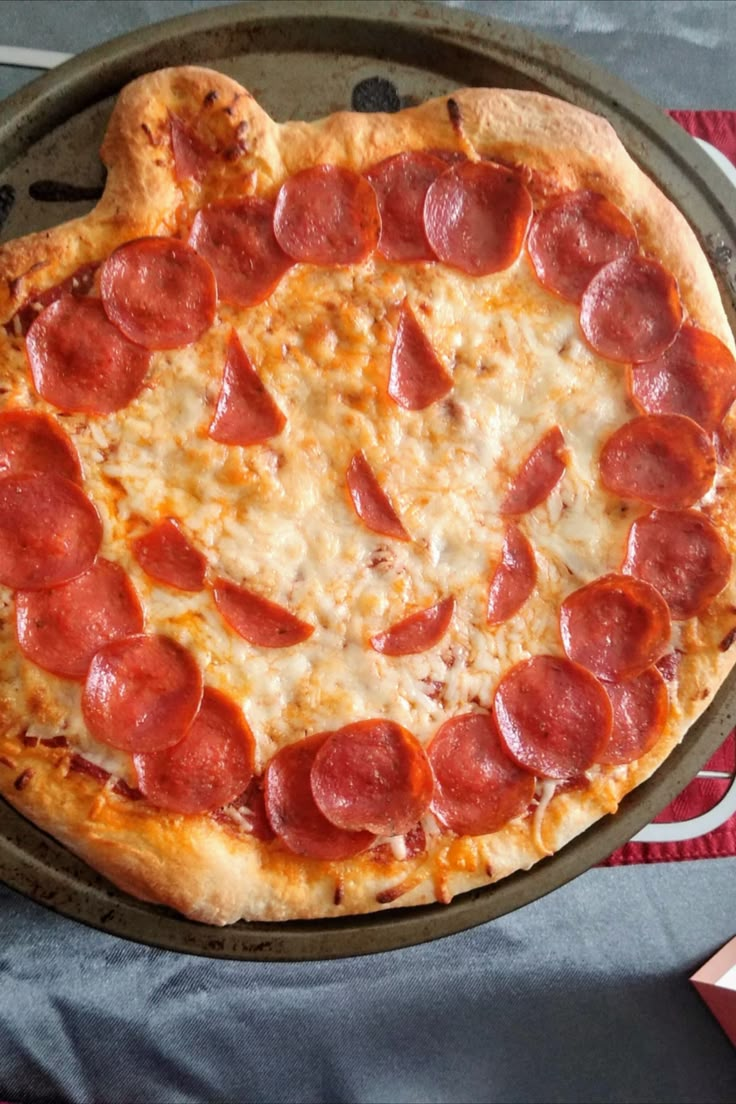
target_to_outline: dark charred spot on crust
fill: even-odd
[[[336,907],[342,903],[344,896],[344,884],[342,878],[338,878],[336,881],[335,890],[333,899]]]
[[[707,687],[702,689],[699,695],[700,700],[704,700],[710,695],[710,691]]]
[[[125,780],[120,778],[115,783],[112,788],[112,792],[119,796],[135,801],[141,800],[144,795],[139,789],[130,786]]]
[[[376,899],[379,904],[385,904],[390,903],[396,900],[406,892],[406,889],[403,882],[380,892],[376,895]]]
[[[384,112],[393,113],[399,111],[402,105],[398,90],[393,82],[383,77],[373,76],[359,81],[353,88],[351,98],[351,106],[353,111],[362,112]]]
[[[69,746],[67,738],[63,735],[59,735],[54,737],[41,739],[40,744],[45,747],[54,748],[66,748]]]
[[[491,878],[494,876],[493,871],[492,864],[487,860],[485,867],[485,872],[488,877]]]
[[[461,108],[457,101],[450,96],[446,102],[449,120],[455,134],[461,137],[463,132],[463,124]]]
[[[110,777],[110,772],[78,754],[74,753],[71,757],[69,764],[69,771],[79,773],[85,774],[94,779],[101,782],[106,782]]]
[[[213,89],[206,93],[203,99],[203,106],[208,107],[212,106],[218,99],[218,92]]]
[[[235,132],[235,142],[223,149],[222,154],[223,159],[228,162],[232,162],[247,153],[248,148],[246,140],[249,130],[249,125],[246,120],[242,120],[238,125]]]
[[[30,782],[35,772],[34,772],[33,768],[27,768],[15,779],[14,788],[18,791],[23,791]]]
[[[736,639],[736,626],[731,629],[721,641],[718,649],[724,652],[730,649]]]
[[[230,103],[223,108],[223,112],[229,117],[233,117],[236,112],[236,108],[239,100],[242,98],[252,99],[250,93],[242,92],[244,93],[235,94]]]

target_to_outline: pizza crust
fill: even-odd
[[[473,89],[448,96],[395,115],[339,113],[319,122],[274,124],[242,87],[214,71],[186,67],[158,72],[137,80],[120,94],[101,152],[109,173],[104,197],[88,216],[12,243],[0,249],[0,317],[5,323],[27,299],[71,275],[80,265],[104,259],[118,244],[135,237],[176,232],[192,185],[176,183],[168,134],[169,112],[199,117],[214,141],[235,151],[216,181],[194,196],[197,204],[247,191],[272,196],[288,174],[323,161],[362,171],[389,155],[409,149],[464,148],[531,170],[530,190],[541,196],[563,189],[592,188],[622,207],[636,227],[643,250],[658,258],[676,277],[688,316],[734,348],[714,277],[690,227],[676,209],[632,161],[605,120],[536,93]],[[224,925],[240,919],[275,920],[336,916],[442,900],[528,868],[616,808],[624,795],[648,777],[678,743],[731,669],[736,655],[720,648],[736,622],[736,587],[733,580],[702,617],[686,625],[683,636],[689,653],[683,657],[667,730],[655,748],[635,764],[598,774],[587,789],[554,794],[543,818],[516,820],[494,835],[470,840],[430,839],[427,854],[414,859],[378,863],[367,854],[339,864],[303,860],[237,832],[208,817],[171,816],[113,793],[111,785],[70,770],[72,750],[24,746],[19,737],[27,726],[8,681],[1,695],[0,795],[125,890],[144,899],[169,905],[195,920]],[[732,549],[736,547],[736,514],[731,480],[724,478],[708,510]],[[53,724],[55,710],[39,696],[35,722]]]

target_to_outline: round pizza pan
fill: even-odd
[[[495,86],[544,91],[608,117],[632,155],[688,217],[714,267],[732,325],[736,322],[736,237],[732,185],[698,146],[659,110],[616,79],[566,51],[512,26],[437,6],[410,3],[274,0],[267,5],[246,3],[202,11],[138,31],[80,55],[21,90],[0,107],[0,238],[7,240],[87,212],[105,183],[97,152],[115,94],[132,78],[155,68],[185,64],[206,64],[238,79],[276,119],[318,117],[341,109],[394,110],[463,86]],[[347,956],[383,951],[445,936],[499,916],[535,900],[599,862],[643,827],[689,782],[726,737],[736,719],[736,671],[703,716],[653,778],[625,798],[617,815],[604,818],[555,856],[494,886],[459,896],[452,904],[390,911],[357,918],[276,924],[242,923],[220,929],[191,922],[166,909],[142,903],[122,893],[0,800],[0,881],[63,914],[119,936],[178,951],[226,958],[288,960]]]

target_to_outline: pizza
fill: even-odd
[[[735,441],[730,408],[736,393],[734,346],[710,267],[685,219],[630,159],[606,121],[538,93],[473,88],[392,115],[340,113],[318,122],[275,124],[241,86],[214,71],[187,67],[152,73],[126,87],[115,106],[101,152],[109,173],[103,199],[88,216],[1,247],[2,375],[0,390],[0,795],[126,891],[208,923],[328,917],[449,900],[547,858],[607,813],[665,760],[712,698],[733,664],[736,614],[732,553],[736,543]]]

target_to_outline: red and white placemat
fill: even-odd
[[[736,731],[734,731],[701,772],[660,815],[631,841],[615,852],[604,865],[634,864],[732,856],[736,855]],[[736,185],[736,111],[670,111],[671,116],[701,143]]]

